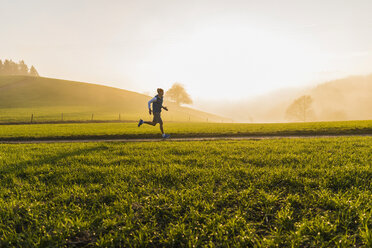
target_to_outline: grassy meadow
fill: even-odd
[[[0,247],[54,247],[58,246],[83,247],[258,247],[372,247],[372,137],[334,137],[330,138],[218,141],[119,143],[5,144],[0,144]]]
[[[294,123],[256,124],[220,123],[174,123],[170,122],[164,124],[165,131],[175,137],[194,137],[249,136],[272,135],[308,135],[327,134],[331,135],[344,134],[372,134],[372,120],[368,121],[353,121],[331,122]],[[0,140],[26,140],[49,139],[79,139],[84,138],[88,139],[113,138],[153,138],[160,137],[159,126],[154,127],[143,124],[139,129],[136,122],[130,123],[77,123],[55,124],[9,125],[0,125]]]

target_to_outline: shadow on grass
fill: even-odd
[[[59,153],[55,155],[49,156],[43,156],[43,154],[40,154],[40,158],[36,160],[27,160],[6,165],[0,168],[0,181],[7,175],[11,174],[15,174],[19,177],[25,179],[29,175],[24,171],[29,166],[33,166],[47,164],[55,164],[59,161],[71,157],[89,153],[96,152],[107,149],[106,145],[101,145],[93,147],[80,149],[73,151]]]

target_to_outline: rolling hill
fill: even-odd
[[[308,92],[314,98],[313,107],[316,113],[316,118],[320,120],[368,120],[372,119],[372,73],[371,75],[361,76],[353,76],[337,80],[330,81],[319,85]]]
[[[34,121],[52,121],[69,120],[76,121],[93,120],[123,120],[133,121],[141,118],[150,119],[147,109],[147,103],[152,97],[134,92],[100,85],[41,77],[19,76],[0,76],[0,122],[15,122],[30,121],[30,116],[33,114]],[[166,101],[165,104],[169,108],[169,112],[164,111],[163,116],[164,120],[171,121],[196,121],[200,122],[205,121],[215,122],[228,121],[228,119],[186,107],[177,106],[175,103]]]
[[[289,122],[285,117],[286,110],[293,101],[303,95],[310,95],[313,100],[312,108],[314,112],[314,118],[310,121],[335,121],[358,120],[372,120],[372,74],[369,75],[353,76],[321,83],[310,87],[286,88],[277,90],[261,96],[250,99],[242,100],[228,104],[216,102],[203,105],[197,104],[199,108],[243,122]]]

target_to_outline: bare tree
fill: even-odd
[[[166,92],[167,97],[168,97],[179,105],[183,103],[188,104],[192,104],[193,101],[192,100],[190,96],[186,91],[183,85],[179,83],[174,83],[172,87]]]
[[[309,95],[305,95],[300,97],[293,101],[293,103],[287,108],[286,113],[286,119],[291,120],[300,121],[304,121],[304,122],[314,117],[314,113],[312,107],[313,98]]]

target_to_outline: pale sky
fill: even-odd
[[[0,59],[24,60],[29,65],[34,65],[42,76],[103,84],[139,92],[148,92],[152,95],[157,87],[170,88],[174,82],[182,83],[193,98],[206,100],[227,99],[245,99],[277,89],[289,87],[300,87],[350,75],[372,73],[372,1],[368,0],[234,0],[91,0],[0,0]]]

